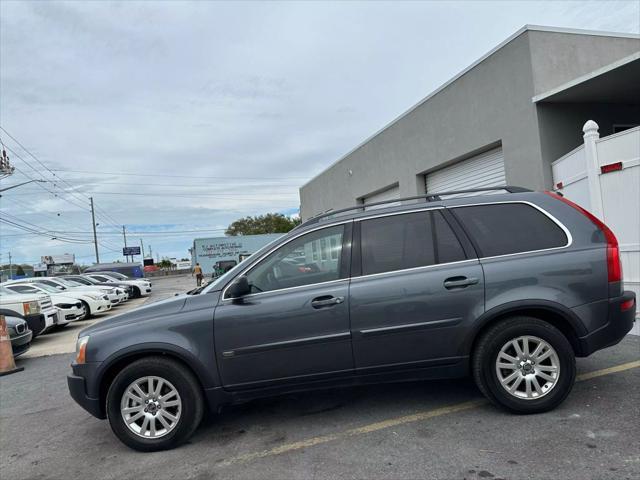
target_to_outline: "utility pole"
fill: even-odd
[[[125,227],[123,224],[122,229],[124,241],[124,246],[125,248],[127,247],[126,232]],[[127,255],[125,255],[125,258],[128,263],[129,260],[129,256]]]
[[[144,262],[145,254],[144,247],[143,242],[144,241],[140,238],[141,251],[143,259]]]
[[[98,246],[96,228],[95,217],[94,206],[93,197],[90,197],[90,200],[92,219],[94,242],[95,249],[96,263],[100,263],[99,261],[99,257]]]
[[[12,259],[11,252],[8,252],[9,264],[9,280],[11,280],[12,276]]]

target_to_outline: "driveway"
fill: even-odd
[[[0,379],[0,457],[3,478],[179,479],[246,478],[364,478],[493,479],[640,479],[640,430],[638,419],[640,400],[640,338],[629,336],[621,344],[578,361],[579,377],[571,395],[557,410],[542,415],[518,416],[499,411],[484,400],[470,380],[410,383],[341,389],[284,396],[227,408],[221,415],[211,415],[188,444],[173,451],[144,454],[131,451],[113,437],[107,422],[95,419],[73,403],[67,392],[65,376],[69,371],[70,354],[20,360],[26,371]]]

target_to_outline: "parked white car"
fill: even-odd
[[[19,294],[0,285],[0,308],[12,311],[20,315],[24,316],[30,328],[33,332],[33,337],[51,330],[58,322],[58,314],[57,310],[53,305],[51,298],[47,295],[37,294]]]
[[[71,282],[78,283],[84,286],[98,286],[102,288],[116,288],[116,292],[119,293],[118,290],[123,290],[123,298],[122,302],[126,301],[133,296],[133,287],[119,283],[115,284],[110,284],[106,285],[96,280],[86,276],[77,274],[73,274],[71,275],[65,275],[61,277],[55,277],[58,278],[62,278],[66,280]]]
[[[94,279],[102,283],[116,282],[117,283],[129,285],[133,287],[134,291],[134,296],[147,296],[151,294],[152,288],[151,282],[143,279],[132,279],[116,272],[100,272],[98,273],[90,273],[83,275]]]
[[[14,283],[6,285],[6,288],[21,294],[28,294],[32,293],[39,294],[48,294],[53,302],[54,307],[58,309],[58,326],[64,326],[71,322],[87,318],[88,314],[87,307],[84,306],[83,302],[93,301],[86,295],[81,295],[77,293],[60,293],[56,288],[43,284],[34,282],[28,283]]]
[[[112,306],[111,299],[117,299],[115,293],[109,294],[99,288],[83,287],[78,287],[69,284],[65,281],[54,277],[32,277],[19,280],[14,280],[10,282],[6,282],[5,286],[13,284],[37,284],[46,285],[55,289],[59,293],[67,294],[71,296],[75,296],[80,299],[88,313],[87,318],[98,313],[103,313],[109,311]],[[79,298],[80,294],[84,298]]]
[[[55,280],[62,280],[66,286],[73,289],[78,287],[86,289],[98,289],[104,292],[108,297],[113,307],[128,300],[129,296],[125,289],[114,286],[94,285],[88,286],[76,280],[57,277],[55,277]]]
[[[15,280],[6,283],[41,283],[55,288],[60,292],[66,292],[71,290],[77,293],[83,292],[91,297],[96,301],[102,299],[108,301],[109,309],[101,305],[96,305],[96,309],[91,308],[91,314],[103,312],[110,309],[112,305],[120,303],[121,295],[116,294],[116,289],[112,287],[100,287],[102,286],[89,287],[57,277],[32,277],[19,280]]]

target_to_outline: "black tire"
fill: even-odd
[[[87,302],[80,300],[85,309],[85,316],[80,320],[86,320],[92,318],[92,316],[93,316],[90,308]]]
[[[106,408],[107,414],[112,430],[121,441],[132,449],[145,452],[164,450],[175,448],[190,438],[200,424],[204,410],[204,405],[201,387],[192,372],[181,364],[173,360],[162,357],[147,357],[136,361],[127,366],[115,377],[108,390]],[[175,427],[164,436],[154,439],[143,438],[130,430],[123,419],[120,407],[123,394],[131,383],[145,376],[157,376],[171,383],[177,389],[182,405],[181,414]]]
[[[566,337],[554,326],[537,318],[521,316],[506,319],[490,327],[479,340],[474,351],[472,363],[472,371],[475,382],[483,394],[494,404],[515,413],[527,414],[542,413],[553,409],[563,402],[570,392],[574,384],[576,372],[574,351]],[[496,360],[502,347],[510,341],[524,335],[537,337],[548,343],[556,352],[560,367],[557,381],[549,391],[539,398],[527,399],[518,397],[508,392],[501,384],[496,371]]]
[[[141,292],[139,288],[135,286],[133,288],[133,298],[140,298],[141,296]]]

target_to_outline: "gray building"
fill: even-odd
[[[552,186],[551,162],[582,143],[582,131],[576,127],[591,119],[598,123],[603,136],[640,123],[640,36],[636,35],[530,26],[525,26],[487,54],[300,188],[301,214],[303,219],[325,212],[358,204],[448,190],[509,184],[544,190]]]

